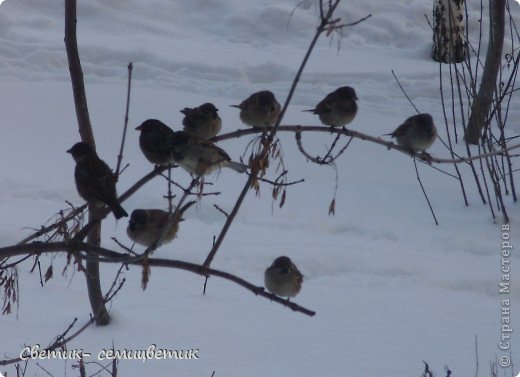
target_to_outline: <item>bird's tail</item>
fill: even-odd
[[[241,163],[236,162],[232,161],[229,161],[226,165],[226,167],[228,167],[234,170],[239,173],[243,173],[247,171],[248,166]]]
[[[109,206],[113,213],[116,219],[119,219],[123,217],[127,217],[128,215],[128,214],[121,205],[117,202],[113,203],[112,202]]]

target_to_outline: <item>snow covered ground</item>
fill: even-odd
[[[328,206],[334,195],[335,170],[311,164],[298,152],[292,135],[281,135],[290,180],[304,178],[306,182],[289,187],[284,208],[272,203],[269,185],[262,186],[259,198],[250,192],[212,266],[262,286],[264,269],[279,255],[289,255],[305,275],[303,289],[294,301],[317,312],[313,318],[293,312],[219,278],[210,278],[206,296],[202,296],[203,278],[179,270],[153,269],[147,290],[140,290],[141,270],[132,266],[125,274],[126,285],[109,306],[113,322],[107,327],[90,327],[68,346],[93,354],[87,361],[98,361],[97,354],[107,348],[142,350],[153,344],[166,349],[199,349],[198,360],[121,361],[120,376],[227,376],[421,376],[425,359],[440,377],[446,364],[456,376],[476,374],[475,337],[478,341],[479,376],[489,376],[489,363],[502,355],[512,355],[517,374],[520,359],[520,297],[520,259],[515,248],[511,256],[512,348],[506,352],[499,349],[503,295],[499,295],[502,231],[479,198],[469,170],[463,169],[471,206],[465,207],[457,181],[422,164],[419,170],[441,225],[435,226],[416,180],[411,158],[356,139],[337,163],[339,176],[335,216],[328,216]],[[177,130],[183,121],[180,109],[211,101],[219,108],[225,133],[242,127],[236,109],[230,108],[256,90],[271,89],[282,102],[317,25],[318,15],[314,2],[306,1],[292,14],[298,0],[128,1],[80,0],[78,6],[78,38],[91,117],[100,157],[115,167],[124,113],[128,61],[134,64],[130,125],[125,161],[130,164],[117,185],[120,193],[152,169],[139,150],[135,127],[147,118],[159,118]],[[0,160],[1,246],[13,245],[44,223],[68,202],[83,204],[73,184],[73,161],[65,151],[79,139],[63,38],[63,0],[5,0],[0,7],[0,149],[4,158]],[[346,23],[373,14],[366,22],[345,30],[339,50],[336,39],[320,39],[282,124],[319,124],[314,115],[302,112],[338,86],[351,85],[357,90],[360,110],[351,128],[376,136],[389,133],[414,111],[392,78],[392,68],[419,109],[434,115],[441,137],[445,137],[438,78],[439,66],[429,59],[432,36],[424,15],[431,15],[432,0],[343,1],[337,13]],[[25,345],[47,345],[77,316],[79,324],[88,321],[90,310],[83,276],[69,267],[61,277],[65,256],[41,258],[43,272],[52,262],[55,276],[41,288],[39,273],[30,273],[31,262],[19,267],[20,305],[15,314],[0,319],[0,358],[16,357]],[[156,251],[154,256],[202,263],[225,219],[212,205],[230,210],[246,178],[226,169],[210,178],[221,195],[206,197],[186,214],[176,241]],[[164,207],[165,181],[156,178],[123,205],[129,212],[135,208]],[[72,361],[42,360],[30,362],[28,375],[79,375]],[[110,215],[103,227],[103,246],[118,249],[111,237],[127,243],[125,219],[116,223]],[[506,197],[511,221],[509,234],[516,249],[520,243],[520,211],[510,197]],[[306,149],[322,155],[331,135],[303,135]],[[236,159],[252,138],[246,137],[220,143]],[[471,40],[477,41],[480,4],[469,2]],[[511,135],[520,132],[518,95],[513,101],[509,124]],[[118,267],[102,265],[102,283],[107,289]],[[438,142],[430,149],[433,156],[448,157],[447,150]],[[174,170],[175,180],[188,185],[190,176],[182,170]],[[511,1],[516,22],[520,19],[519,5]],[[15,376],[13,365],[0,368]],[[501,375],[512,375],[511,369],[500,369]],[[89,363],[87,376],[98,369]],[[483,16],[484,37],[488,20]]]

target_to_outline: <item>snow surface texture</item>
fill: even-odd
[[[140,290],[141,269],[133,267],[125,273],[126,285],[109,306],[113,322],[106,328],[91,327],[68,345],[94,354],[85,361],[98,361],[96,355],[105,348],[140,350],[152,345],[170,349],[198,349],[199,360],[122,361],[119,365],[121,376],[208,376],[247,377],[266,376],[420,376],[425,359],[440,377],[446,364],[459,376],[475,375],[475,341],[478,337],[479,376],[489,376],[488,363],[505,353],[499,350],[501,297],[499,293],[501,229],[481,203],[468,170],[463,168],[471,205],[465,208],[457,181],[421,164],[420,172],[441,225],[435,227],[416,180],[411,158],[356,139],[338,162],[339,181],[335,217],[326,214],[334,192],[334,169],[309,164],[298,152],[291,135],[281,135],[291,180],[306,179],[304,183],[289,187],[284,209],[272,204],[269,186],[263,186],[259,198],[250,192],[212,266],[262,286],[264,269],[279,255],[289,255],[305,276],[302,291],[294,301],[318,312],[313,319],[256,296],[227,281],[211,277],[206,296],[202,295],[203,278],[179,270],[153,269],[147,290]],[[282,102],[317,25],[318,15],[313,1],[306,1],[291,15],[297,0],[127,1],[78,1],[78,38],[91,117],[100,157],[115,167],[125,106],[127,63],[134,62],[130,124],[125,161],[130,164],[118,183],[120,193],[152,169],[138,148],[138,134],[132,129],[147,118],[159,118],[177,130],[182,120],[180,109],[211,101],[220,109],[224,133],[241,127],[236,108],[230,108],[256,90],[271,89]],[[2,210],[0,236],[3,246],[14,244],[45,222],[68,201],[82,205],[73,182],[73,160],[64,152],[79,139],[63,39],[63,0],[6,0],[0,7],[0,141],[2,149],[0,195]],[[439,66],[429,59],[432,36],[424,15],[431,15],[432,0],[343,1],[336,15],[348,23],[372,13],[368,21],[345,30],[339,51],[336,39],[321,38],[310,60],[283,124],[319,124],[316,116],[300,111],[314,106],[325,94],[344,84],[356,88],[360,110],[351,128],[377,136],[389,133],[414,111],[392,78],[392,68],[419,109],[434,115],[441,137],[445,136],[439,89]],[[43,271],[52,262],[56,276],[41,288],[39,273],[29,273],[30,263],[20,267],[20,305],[16,315],[4,316],[0,322],[0,355],[14,358],[25,345],[46,345],[76,317],[82,323],[89,319],[90,310],[83,276],[69,267],[62,277],[65,257],[41,257]],[[205,197],[186,214],[176,241],[156,251],[154,256],[202,263],[225,220],[212,204],[229,211],[246,178],[228,170],[211,177],[220,196]],[[164,207],[165,181],[156,178],[124,204],[125,209]],[[116,224],[110,215],[103,227],[103,246],[117,249],[111,237],[127,243],[125,219]],[[516,249],[512,256],[511,313],[520,312],[520,264]],[[72,361],[38,360],[39,365],[56,375],[78,375]],[[329,135],[304,135],[305,148],[321,155],[333,138]],[[511,222],[511,243],[520,245],[519,208],[507,197]],[[233,158],[238,158],[251,138],[243,138],[220,143]],[[480,4],[469,2],[469,27],[474,42],[478,34]],[[513,101],[509,124],[518,134],[520,116],[517,96]],[[102,265],[102,283],[107,289],[118,267]],[[517,369],[520,364],[519,335],[514,332],[511,353]],[[435,156],[449,157],[438,141],[430,150]],[[189,175],[175,169],[175,179],[187,186]],[[30,375],[47,375],[32,361]],[[514,314],[512,327],[520,331],[520,316]],[[13,365],[0,370],[15,376]],[[518,23],[520,8],[511,2]],[[87,375],[98,369],[90,363]],[[486,36],[487,17],[481,21]]]

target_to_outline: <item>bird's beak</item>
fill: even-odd
[[[139,130],[139,132],[142,128],[141,127],[142,125],[139,126],[135,128],[135,130]]]
[[[240,105],[230,105],[230,107],[232,107],[239,108],[240,110]]]
[[[70,148],[70,149],[65,152],[67,153],[72,153],[72,148]]]

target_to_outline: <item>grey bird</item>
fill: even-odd
[[[139,142],[140,147],[147,160],[155,164],[166,166],[173,163],[173,154],[170,145],[170,139],[174,132],[170,127],[156,119],[148,119],[135,129],[140,131]]]
[[[275,123],[281,111],[281,107],[274,95],[271,91],[263,90],[252,94],[238,105],[231,105],[241,110],[239,115],[242,122],[247,125],[258,128],[265,128],[272,127]]]
[[[183,131],[177,131],[171,137],[170,142],[175,162],[181,166],[191,174],[197,176],[201,176],[209,174],[217,169],[224,167],[230,168],[240,173],[247,171],[247,165],[232,161],[230,157],[224,150],[208,140],[194,137]]]
[[[204,103],[198,107],[192,108],[185,108],[181,111],[185,116],[183,120],[184,131],[196,137],[204,139],[209,139],[217,135],[221,131],[222,123],[220,116],[218,114],[218,109],[211,103]]]
[[[437,136],[437,131],[431,115],[426,113],[422,113],[410,117],[394,131],[390,134],[392,138],[396,138],[397,144],[402,147],[410,150],[414,153],[421,152],[425,152],[434,142]]]
[[[184,206],[173,216],[175,212],[170,213],[160,209],[135,209],[131,214],[127,229],[127,234],[132,241],[148,248],[156,242],[158,247],[172,241],[176,236],[183,213],[195,202],[193,201],[188,203]]]
[[[266,288],[272,293],[279,296],[288,298],[296,296],[300,292],[303,280],[303,276],[288,256],[281,256],[276,258],[270,267],[265,270],[264,281]]]
[[[107,205],[113,213],[116,219],[128,216],[127,212],[122,207],[117,199],[116,188],[116,178],[106,163],[99,158],[95,150],[91,145],[84,142],[78,142],[66,152],[71,154],[76,163],[74,178],[79,195],[89,203],[95,204],[102,203]]]
[[[328,94],[323,100],[318,103],[314,109],[304,110],[318,115],[320,120],[324,125],[334,127],[343,127],[352,122],[356,115],[358,110],[356,100],[358,100],[355,90],[351,87],[347,86],[343,86]]]

